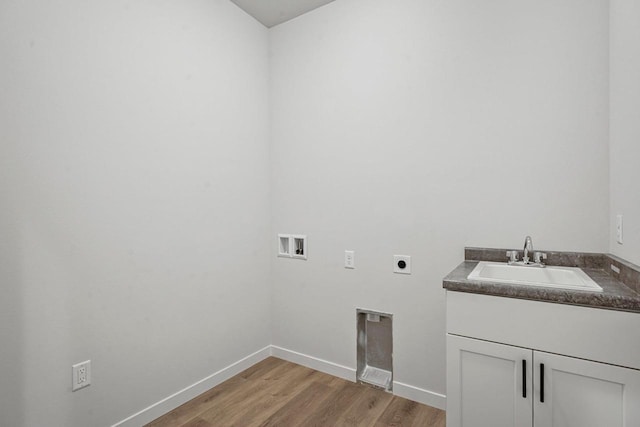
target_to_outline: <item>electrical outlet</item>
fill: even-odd
[[[85,387],[89,386],[91,382],[91,360],[86,361],[72,365],[72,391],[76,391]]]
[[[393,272],[400,274],[411,274],[411,256],[405,255],[394,255],[394,267]]]

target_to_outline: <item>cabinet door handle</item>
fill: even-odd
[[[523,385],[522,392],[522,397],[525,398],[527,397],[526,390],[526,376],[527,378],[526,371],[526,360],[523,359],[522,362],[522,381]]]
[[[543,403],[544,403],[544,365],[542,362],[540,365],[540,402]]]

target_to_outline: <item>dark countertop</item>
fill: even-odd
[[[466,278],[480,261],[474,260],[465,260],[443,279],[443,287],[449,291],[457,291],[505,297],[582,306],[640,313],[640,294],[613,277],[604,270],[596,268],[581,268],[584,272],[592,278],[597,284],[603,288],[603,292],[593,292],[511,284],[470,280]]]

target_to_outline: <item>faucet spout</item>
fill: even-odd
[[[524,248],[523,261],[524,264],[528,264],[530,263],[529,259],[529,253],[533,251],[533,248],[532,239],[530,236],[526,236],[524,244]]]

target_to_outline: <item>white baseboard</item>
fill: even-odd
[[[263,360],[271,355],[271,345],[260,350],[224,368],[201,380],[146,408],[135,414],[113,425],[112,427],[140,427],[150,422],[212,388]]]
[[[356,370],[351,368],[321,359],[301,353],[276,346],[271,346],[273,356],[298,364],[335,376],[354,382],[356,381]],[[396,381],[393,382],[393,394],[420,403],[440,409],[445,410],[446,404],[446,396],[441,394]]]
[[[140,427],[152,421],[232,377],[270,356],[272,356],[350,381],[356,382],[356,370],[352,368],[280,347],[271,345],[264,348],[232,364],[193,384],[115,424],[111,427]],[[394,381],[393,394],[401,397],[444,410],[446,406],[446,396],[427,390],[399,382]]]
[[[354,382],[356,381],[356,370],[348,367],[311,356],[276,346],[272,346],[272,356],[294,363],[331,375]]]
[[[446,396],[435,392],[413,386],[399,382],[394,381],[393,386],[393,394],[407,399],[433,407],[443,410],[446,410]]]

